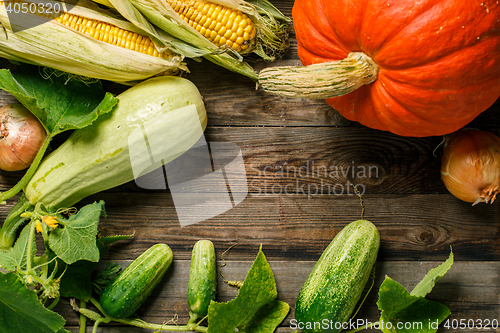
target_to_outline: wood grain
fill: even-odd
[[[250,192],[239,205],[219,215],[189,226],[181,227],[170,190],[149,190],[130,182],[87,198],[78,205],[104,199],[108,216],[98,225],[102,235],[135,234],[132,239],[114,244],[103,259],[118,261],[123,267],[154,243],[165,242],[174,250],[174,264],[145,306],[138,313],[143,319],[157,323],[168,321],[178,313],[180,324],[187,321],[186,286],[192,246],[199,239],[212,239],[219,255],[232,245],[237,244],[224,257],[228,263],[222,270],[225,276],[234,279],[243,279],[261,244],[275,274],[280,298],[293,306],[297,294],[315,262],[332,239],[346,224],[361,217],[360,201],[347,182],[358,186],[363,192],[364,217],[374,222],[382,235],[375,286],[357,317],[376,322],[379,315],[376,289],[387,274],[410,290],[433,267],[446,259],[452,246],[456,261],[449,273],[440,280],[428,298],[445,303],[452,312],[450,319],[500,319],[500,204],[472,206],[451,196],[440,180],[440,151],[434,149],[443,141],[441,137],[409,138],[367,128],[344,118],[322,100],[291,99],[267,95],[249,79],[216,66],[206,60],[199,62],[187,59],[190,72],[183,75],[196,84],[204,98],[209,120],[205,135],[207,142],[231,142],[241,149],[246,172],[231,174],[235,179],[246,180],[246,185],[231,189],[241,193]],[[500,99],[468,125],[500,135]],[[292,24],[290,30],[290,49],[276,62],[252,62],[257,71],[273,65],[300,65]],[[76,333],[78,316],[70,308],[66,298],[56,308],[68,322],[67,329]],[[0,172],[0,192],[10,188],[22,177],[23,172]],[[105,333],[141,333],[147,330],[115,325],[104,325],[99,331]],[[236,290],[219,281],[219,301],[228,301],[236,295]],[[275,0],[274,4],[286,15],[291,18],[292,0]],[[276,333],[292,333],[293,309]],[[118,94],[128,88],[103,80],[105,90]],[[0,220],[4,219],[17,200],[17,195],[0,208]],[[16,102],[12,96],[0,90],[0,106]],[[51,145],[54,149],[65,140],[69,132],[55,138]],[[491,332],[495,330],[446,330],[442,328],[438,332]],[[0,58],[0,67],[15,70],[16,66]],[[200,182],[199,188],[209,190],[214,184]],[[42,249],[42,239],[37,239],[37,246]]]
[[[260,243],[265,247],[267,256],[273,260],[285,259],[294,260],[317,260],[322,252],[341,228],[350,222],[359,218],[361,213],[358,198],[352,195],[339,197],[320,196],[309,199],[302,196],[249,196],[237,207],[220,215],[186,227],[180,227],[171,196],[167,194],[152,193],[148,195],[140,194],[135,195],[103,193],[94,199],[106,201],[107,218],[101,220],[99,230],[103,235],[134,234],[134,238],[125,246],[112,249],[105,258],[126,259],[137,255],[156,242],[165,242],[170,245],[180,259],[190,259],[189,245],[199,239],[206,238],[211,239],[219,250],[223,250],[234,244],[238,244],[227,258],[231,260],[252,260],[253,256],[249,251],[258,249]],[[457,205],[454,198],[447,195],[419,195],[397,196],[364,196],[365,218],[371,220],[379,229],[382,239],[379,260],[441,260],[452,246],[458,260],[478,260],[499,261],[500,249],[498,239],[500,230],[497,222],[498,206],[486,206],[481,211],[467,204]],[[0,207],[1,218],[5,218],[12,205]],[[398,205],[399,200],[404,202],[404,206]]]
[[[426,298],[441,302],[447,305],[452,313],[449,320],[460,319],[499,319],[499,311],[498,296],[500,291],[498,273],[500,266],[497,262],[456,262],[450,271],[438,282],[434,290]],[[159,324],[173,318],[177,315],[179,324],[187,323],[188,317],[188,309],[186,301],[186,288],[189,271],[189,260],[174,260],[174,266],[170,268],[167,274],[148,299],[146,304],[137,313],[140,318],[148,322]],[[356,318],[360,320],[375,322],[379,319],[380,313],[376,305],[378,297],[377,292],[386,275],[399,282],[410,292],[420,280],[431,268],[435,267],[440,263],[424,261],[404,261],[400,262],[377,262],[376,276],[373,288]],[[290,327],[295,324],[289,320],[294,318],[293,308],[298,291],[314,265],[313,261],[271,261],[270,264],[275,276],[279,299],[291,305],[291,310],[278,333],[294,332]],[[228,261],[226,266],[220,268],[225,278],[232,280],[243,280],[252,263],[244,261]],[[223,282],[219,275],[217,300],[223,302],[233,299],[237,294],[237,290]],[[77,325],[78,316],[69,307],[66,301],[56,307],[68,321],[69,326]],[[106,333],[117,332],[110,325],[102,325],[102,332]],[[127,327],[126,332],[147,332],[142,329],[132,329]],[[491,332],[492,330],[483,330],[474,329],[474,332]],[[119,261],[124,267],[130,261]],[[476,273],[481,272],[480,277]],[[445,332],[442,328],[439,332]]]
[[[220,251],[235,243],[239,244],[228,258],[251,260],[248,249],[257,249],[261,243],[267,250],[266,255],[274,260],[281,258],[297,260],[316,260],[337,232],[348,223],[359,218],[361,213],[358,198],[354,196],[332,197],[325,196],[315,197],[310,200],[302,196],[249,196],[237,207],[218,216],[186,227],[180,227],[170,195],[150,194],[131,197],[124,195],[100,196],[107,204],[108,217],[100,223],[100,230],[105,235],[136,233],[134,239],[127,247],[127,251],[122,253],[111,251],[109,255],[121,259],[139,253],[157,241],[167,242],[182,260],[190,257],[187,244],[202,238],[211,239]],[[500,230],[496,219],[499,213],[498,206],[489,206],[479,211],[467,204],[456,205],[455,199],[447,195],[427,195],[389,196],[368,196],[364,197],[365,217],[375,223],[381,233],[382,241],[379,260],[440,260],[452,246],[458,260],[498,260],[500,255],[498,240]],[[398,205],[399,200],[404,202],[404,209]],[[461,209],[452,210],[455,205]]]
[[[214,127],[207,128],[206,135],[207,142],[229,142],[241,149],[247,173],[233,175],[241,180],[247,178],[250,192],[265,193],[280,193],[286,190],[289,193],[330,193],[341,194],[347,192],[347,181],[360,186],[360,192],[372,194],[421,194],[448,193],[440,179],[440,158],[432,154],[441,141],[441,138],[406,138],[364,128],[273,127]],[[0,172],[0,183],[4,190],[13,185],[23,173]],[[213,184],[206,184],[210,189]],[[438,148],[436,155],[440,153]]]

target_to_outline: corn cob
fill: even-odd
[[[156,33],[143,25],[144,20],[158,28],[157,31],[166,33],[170,38],[166,41],[159,36],[159,40],[169,43],[187,57],[198,58],[202,56],[215,64],[244,75],[256,81],[258,78],[254,70],[244,59],[242,55],[252,52],[267,61],[271,61],[282,54],[287,47],[288,28],[287,24],[290,20],[266,0],[119,0],[92,0],[98,3],[116,10],[131,23],[148,32],[149,36]],[[171,38],[177,39],[173,44]]]
[[[89,20],[80,16],[74,15],[66,12],[64,15],[55,18],[55,20],[77,31],[85,34],[97,40],[122,47],[131,50],[157,57],[164,58],[168,58],[173,57],[173,53],[169,49],[159,53],[153,42],[148,36],[141,35],[137,33],[122,29],[107,23],[94,20]]]
[[[106,15],[92,8],[77,6],[72,9],[72,13],[65,13],[61,15],[49,14],[39,10],[35,13],[16,13],[16,15],[25,15],[24,20],[37,20],[41,22],[30,29],[23,30],[23,26],[13,30],[11,24],[23,24],[11,22],[2,10],[8,2],[0,0],[0,23],[7,28],[8,36],[0,36],[0,56],[18,61],[51,67],[79,75],[125,83],[131,81],[142,80],[158,74],[172,74],[181,69],[185,69],[181,63],[183,57],[167,49],[158,50],[151,38],[143,34],[132,24]],[[30,9],[29,2],[22,0],[11,0],[10,3],[27,3]],[[42,39],[48,44],[43,46]]]
[[[181,18],[194,28],[201,34],[218,46],[227,46],[240,53],[248,53],[255,45],[256,30],[252,21],[247,15],[238,10],[210,2],[204,2],[196,0],[166,0],[167,2]]]
[[[40,3],[36,7],[31,7],[32,2],[19,0],[0,1],[0,5],[5,6],[8,2],[12,7],[16,4],[22,5],[26,4],[26,8],[32,8],[36,9],[32,13],[46,18],[55,20],[64,25],[74,30],[87,35],[93,38],[110,44],[115,45],[131,50],[157,57],[164,58],[168,58],[173,57],[173,53],[169,50],[158,52],[152,40],[147,36],[141,35],[135,32],[125,30],[110,24],[92,19],[88,19],[82,16],[72,14],[66,12],[59,16],[55,11],[43,10],[39,10]]]

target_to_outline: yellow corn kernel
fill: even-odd
[[[124,48],[136,51],[138,50],[136,44],[141,41],[145,42],[146,40],[148,46],[156,50],[150,38],[146,36],[142,36],[136,33],[113,26],[109,24],[97,22],[97,21],[89,19],[85,21],[81,19],[82,24],[96,26],[92,29],[87,29],[84,33],[95,39],[110,43]],[[68,22],[75,20],[78,24],[78,18],[75,19],[73,14],[66,13],[65,15],[55,18],[55,20],[66,26]],[[140,52],[157,57],[168,58],[173,56],[172,52],[168,51],[163,52],[144,51]],[[76,26],[72,29],[82,32],[84,32],[80,26]]]
[[[239,10],[225,7],[218,4],[196,0],[167,0],[167,2],[181,18],[212,42],[220,47],[223,46],[230,47],[237,52],[246,51],[250,51],[255,42],[256,30],[250,18]]]
[[[172,52],[168,50],[160,53],[155,48],[153,43],[149,37],[140,35],[134,32],[128,31],[109,24],[69,13],[65,13],[59,16],[53,11],[46,10],[46,11],[39,9],[40,4],[36,4],[36,6],[30,6],[30,2],[22,0],[9,0],[13,3],[28,4],[27,8],[36,8],[36,10],[33,14],[50,18],[55,20],[64,25],[69,27],[74,30],[87,35],[94,39],[111,44],[120,46],[127,49],[137,51],[138,47],[136,45],[138,40],[147,41],[146,51],[140,52],[143,53],[166,59],[175,56]],[[4,1],[0,0],[0,5],[5,5]],[[42,15],[42,13],[53,13],[49,14]],[[152,52],[154,48],[157,52]],[[151,51],[147,50],[151,47]]]

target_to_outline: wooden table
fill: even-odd
[[[164,279],[138,313],[146,321],[161,323],[178,316],[178,323],[187,323],[188,310],[185,298],[191,249],[198,239],[209,239],[214,242],[218,257],[231,246],[236,245],[224,255],[226,266],[221,269],[225,277],[232,280],[244,279],[261,245],[274,271],[278,288],[278,298],[292,305],[292,310],[279,329],[279,333],[290,332],[290,319],[294,318],[293,307],[299,289],[322,252],[343,226],[361,217],[360,201],[346,182],[358,185],[363,189],[364,216],[378,227],[381,237],[375,286],[357,317],[372,321],[378,321],[377,289],[386,274],[411,290],[429,269],[444,261],[453,247],[456,263],[427,298],[445,303],[452,311],[451,319],[500,319],[500,204],[474,206],[460,201],[449,194],[440,179],[440,155],[432,153],[441,141],[441,137],[409,138],[367,128],[345,119],[323,101],[280,98],[266,94],[247,78],[218,67],[205,60],[201,63],[188,61],[191,73],[184,75],[197,85],[205,100],[209,119],[205,135],[208,142],[228,142],[236,144],[242,151],[250,193],[238,206],[213,218],[185,227],[180,227],[170,191],[142,189],[133,182],[89,197],[84,201],[105,200],[108,216],[100,224],[100,232],[105,235],[136,233],[133,239],[114,244],[104,259],[118,262],[124,266],[154,243],[166,242],[174,252],[174,263]],[[469,125],[500,134],[500,100]],[[77,333],[78,317],[65,298],[56,308],[67,319],[67,328]],[[292,28],[291,48],[276,65],[299,65]],[[0,176],[0,190],[5,190],[14,184],[23,174],[2,172]],[[218,301],[227,301],[234,297],[238,291],[219,280]],[[147,330],[104,325],[100,332],[143,332]],[[292,0],[279,0],[274,4],[290,17]],[[0,218],[4,219],[18,197],[0,207]],[[11,103],[15,99],[0,91],[0,105]],[[106,89],[117,93],[126,88],[105,82]],[[323,184],[337,185],[335,194],[320,190]],[[340,171],[335,176],[315,171],[322,167]],[[352,168],[370,170],[371,174],[352,174]],[[274,64],[262,63],[254,64],[257,70]],[[1,67],[13,67],[2,59]]]

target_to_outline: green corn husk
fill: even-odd
[[[97,40],[63,25],[59,22],[29,13],[17,13],[33,27],[25,30],[19,22],[16,30],[12,28],[5,6],[0,4],[0,22],[4,29],[0,29],[0,57],[16,61],[44,66],[86,77],[108,80],[129,85],[156,75],[174,74],[187,69],[182,61],[184,56],[179,54],[167,59],[158,58]],[[80,0],[71,10],[71,14],[77,15],[105,22],[127,30],[142,34],[145,34],[134,25],[107,12],[100,9],[93,3]],[[57,1],[46,0],[53,3]]]
[[[245,61],[241,55],[230,49],[219,47],[206,38],[187,23],[175,12],[165,0],[93,0],[96,2],[116,10],[129,21],[141,29],[151,37],[179,52],[190,58],[196,58],[201,56],[217,64],[230,70],[244,75],[256,81],[258,78],[253,68]],[[257,30],[257,45],[252,51],[266,61],[272,61],[288,48],[288,24],[290,20],[266,0],[254,0],[247,2],[240,0],[212,0],[210,1],[228,7],[240,10],[250,17]],[[157,31],[164,31],[164,35],[160,36]]]

